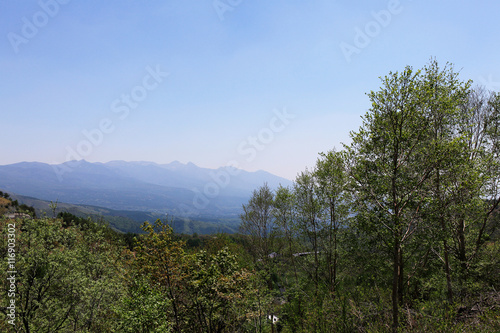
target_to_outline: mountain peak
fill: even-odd
[[[190,162],[189,162],[185,164],[181,162],[176,160],[167,164],[164,164],[161,166],[167,169],[175,171],[178,170],[187,169],[191,169],[198,168],[194,163]]]
[[[66,165],[71,167],[87,165],[93,164],[83,159],[79,160],[75,160],[67,161],[61,164]]]

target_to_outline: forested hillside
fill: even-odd
[[[131,238],[88,220],[74,218],[2,219],[2,270],[11,280],[3,278],[0,330],[23,332],[443,332],[500,332],[500,239],[498,235],[500,192],[500,95],[462,81],[451,65],[441,66],[432,61],[421,70],[407,69],[384,76],[379,90],[368,94],[372,105],[359,129],[351,132],[352,144],[320,154],[315,166],[300,173],[292,186],[271,190],[267,183],[255,190],[251,198],[241,209],[241,234],[204,236],[174,234],[167,220],[143,224],[144,234]]]

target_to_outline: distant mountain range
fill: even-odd
[[[0,166],[0,190],[21,195],[51,201],[57,201],[73,204],[97,206],[115,210],[139,211],[193,218],[234,217],[241,213],[241,205],[247,202],[254,190],[266,183],[272,188],[277,188],[279,184],[285,186],[292,185],[291,181],[264,171],[250,172],[228,167],[213,169],[202,168],[190,163],[173,162],[169,164],[158,164],[151,162],[136,162],[114,161],[106,163],[91,163],[83,160],[54,165],[36,162],[24,162]]]

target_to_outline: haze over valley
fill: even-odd
[[[165,218],[166,214],[176,218],[187,218],[193,220],[203,220],[218,223],[231,222],[233,232],[237,230],[238,220],[242,205],[247,202],[254,190],[266,183],[272,188],[292,185],[291,181],[264,171],[250,172],[230,167],[223,167],[216,169],[201,168],[191,163],[174,162],[167,164],[159,164],[151,162],[136,162],[114,161],[103,163],[91,163],[83,160],[54,165],[36,162],[25,162],[0,166],[0,190],[10,193],[54,202],[101,207],[117,211],[129,211],[123,217],[133,216],[137,225],[134,231],[139,231],[139,225],[147,219]],[[118,215],[115,213],[100,210],[103,215]],[[154,215],[140,214],[130,214],[130,211],[149,213]],[[20,198],[21,203],[30,203],[26,199]],[[96,215],[96,211],[89,214]]]

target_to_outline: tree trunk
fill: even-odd
[[[399,263],[400,255],[400,251],[401,247],[400,246],[399,236],[396,232],[394,239],[393,256],[393,272],[392,295],[392,306],[393,324],[392,328],[393,332],[397,332],[399,324],[398,311],[399,313],[399,279],[400,267]]]
[[[461,216],[460,221],[457,229],[458,237],[458,255],[462,272],[461,272],[463,276],[465,276],[467,269],[466,247],[465,234],[465,224],[463,216],[462,218]]]
[[[444,258],[445,264],[444,262],[445,268],[445,272],[447,284],[447,295],[448,301],[450,304],[453,300],[453,293],[452,289],[451,278],[449,262],[449,258],[448,247],[446,239],[443,240],[444,254]]]
[[[400,256],[401,246],[400,231],[399,210],[397,198],[397,190],[396,181],[398,177],[398,157],[397,153],[399,150],[399,142],[395,141],[394,153],[392,163],[393,171],[392,169],[391,189],[393,213],[393,233],[394,237],[393,260],[393,277],[392,296],[393,332],[397,332],[399,324],[399,300],[400,264]]]
[[[337,267],[338,256],[337,249],[337,228],[335,228],[334,233],[334,250],[333,269],[333,279],[332,292],[335,293],[336,289],[336,285]]]
[[[443,212],[439,212],[439,218],[441,226],[441,230],[443,239],[444,263],[444,269],[446,278],[447,286],[447,298],[450,303],[453,301],[453,294],[451,280],[451,275],[450,271],[448,247],[446,238],[447,236],[446,224]],[[436,194],[441,207],[443,206],[443,201],[441,197],[440,169],[438,165],[436,172]]]
[[[338,227],[337,222],[335,216],[335,202],[333,199],[330,204],[330,228],[332,231],[331,237],[333,241],[333,263],[331,263],[331,277],[330,282],[331,286],[330,289],[333,295],[335,292],[336,286],[337,264],[337,259],[338,255],[337,250],[337,233]]]
[[[399,262],[398,281],[398,297],[399,305],[401,306],[403,305],[404,289],[404,278],[403,271],[404,267],[403,260],[403,250],[400,246],[399,253]]]

